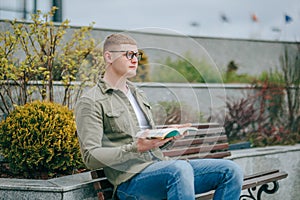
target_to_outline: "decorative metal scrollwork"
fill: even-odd
[[[256,200],[261,200],[261,196],[263,192],[267,193],[268,194],[273,194],[278,191],[279,187],[279,185],[277,181],[274,181],[272,182],[273,186],[270,190],[268,185],[272,183],[267,183],[260,186],[257,192],[256,197],[255,196],[253,192],[255,192],[257,188],[255,187],[249,188],[248,190],[248,194],[244,194],[240,196],[240,200],[245,200],[249,199]]]

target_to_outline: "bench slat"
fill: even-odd
[[[164,150],[163,153],[165,156],[174,157],[175,157],[192,154],[196,154],[208,152],[208,153],[213,151],[220,150],[228,149],[229,146],[228,143],[220,143],[222,144],[209,145],[205,145],[198,147],[194,147],[182,148],[178,149]]]
[[[279,172],[279,170],[277,169],[272,169],[274,170],[264,171],[257,173],[249,175],[245,175],[244,180],[252,179],[258,177],[260,177],[266,175],[273,174]]]
[[[200,154],[196,154],[196,155],[194,154],[186,156],[183,156],[179,158],[181,159],[190,159],[188,160],[197,159],[213,158],[218,158],[218,159],[226,157],[231,155],[232,154],[228,151],[225,151],[221,152],[210,153]]]
[[[195,199],[198,200],[210,200],[213,198],[214,194],[214,191],[215,190],[204,193],[200,194],[196,194]]]
[[[255,187],[255,186],[264,184],[283,179],[287,177],[287,173],[283,172],[276,172],[271,174],[260,176],[262,177],[258,177],[251,179],[245,180],[243,184],[243,189],[245,189]]]
[[[181,146],[185,146],[198,145],[206,143],[223,142],[227,142],[227,136],[225,135],[220,135],[222,136],[218,136],[206,137],[193,139],[192,137],[190,140],[190,138],[178,140],[173,143],[172,148]]]
[[[225,132],[224,128],[210,128],[208,129],[199,129],[196,131],[190,131],[188,135],[185,137],[192,137],[199,136],[197,137],[203,136],[216,135],[220,135],[224,133]]]

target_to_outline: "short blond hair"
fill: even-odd
[[[116,34],[112,34],[106,37],[103,47],[103,51],[105,52],[106,51],[112,50],[111,47],[123,44],[126,44],[137,45],[136,41],[134,39],[127,35],[120,33],[114,33]]]

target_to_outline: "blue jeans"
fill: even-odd
[[[242,170],[233,161],[222,159],[197,159],[195,160],[185,161],[181,160],[165,161],[159,161],[152,164],[129,180],[121,184],[117,189],[117,196],[122,200],[129,200],[133,199],[144,200],[159,200],[163,199],[174,200],[195,200],[195,194],[203,193],[215,189],[214,200],[238,200],[241,192],[243,177]]]

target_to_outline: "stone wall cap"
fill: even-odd
[[[246,149],[238,150],[231,151],[231,156],[227,158],[232,160],[240,158],[243,158],[265,155],[277,154],[290,152],[293,151],[300,151],[300,144],[295,144],[297,145],[278,146],[271,146],[255,148],[250,148]]]
[[[90,172],[85,172],[83,173],[77,174],[60,177],[46,180],[28,179],[3,178],[0,178],[0,190],[14,190],[39,191],[51,191],[55,192],[60,191],[62,192],[74,190],[78,188],[82,188],[84,186],[94,182],[91,177]]]

